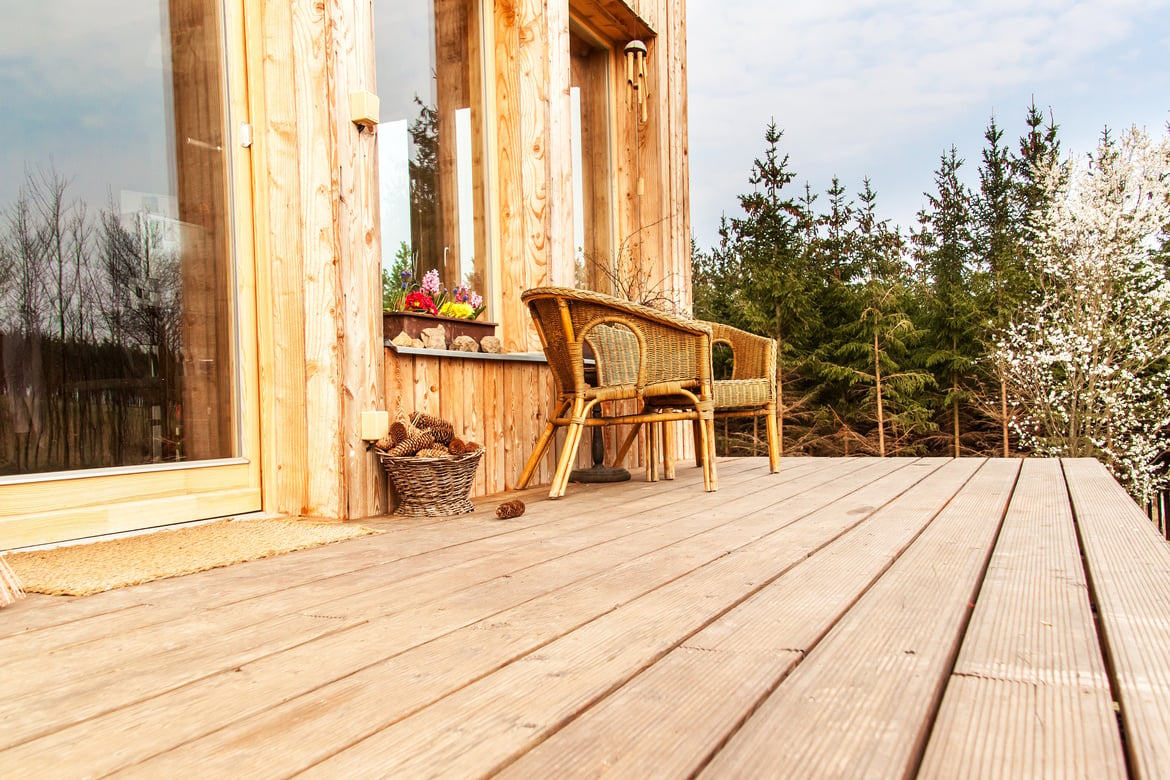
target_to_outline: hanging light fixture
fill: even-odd
[[[632,90],[630,97],[630,109],[637,107],[639,120],[643,122],[647,121],[646,82],[646,66],[647,46],[640,40],[631,40],[625,47],[627,81]]]

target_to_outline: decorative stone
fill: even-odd
[[[393,345],[401,347],[408,347],[413,346],[412,342],[415,341],[410,335],[403,331],[393,338],[391,342]]]
[[[410,342],[409,346],[416,348],[423,348],[424,344],[422,340],[418,338],[413,338]]]
[[[480,340],[480,348],[484,353],[498,354],[502,353],[502,342],[498,337],[492,336],[487,336]]]
[[[480,352],[479,344],[471,336],[462,335],[455,338],[450,345],[450,350],[465,352]]]
[[[443,350],[447,349],[446,333],[446,329],[441,323],[434,327],[422,329],[421,337],[425,348]]]

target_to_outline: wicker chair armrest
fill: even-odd
[[[775,376],[777,361],[777,345],[775,340],[720,323],[706,323],[712,330],[713,344],[724,343],[730,346],[734,357],[732,379],[748,379],[771,378]]]
[[[711,324],[700,321],[593,291],[553,286],[530,288],[523,292],[521,297],[524,302],[538,296],[553,296],[603,305],[618,311],[626,312],[645,321],[671,326],[690,333],[711,335]]]
[[[536,321],[549,362],[562,386],[584,393],[584,346],[587,342],[597,359],[599,388],[621,388],[625,397],[638,397],[648,389],[670,384],[694,389],[703,397],[710,398],[710,360],[711,328],[706,324],[599,293],[560,287],[541,287],[526,291],[521,295]]]

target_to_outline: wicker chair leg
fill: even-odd
[[[661,423],[652,422],[647,426],[646,447],[646,478],[648,482],[655,482],[659,480],[658,457],[658,427]]]
[[[707,453],[703,466],[704,488],[706,492],[715,492],[717,488],[717,479],[714,450],[714,422],[712,417],[702,421],[700,428],[701,441],[700,445],[703,451]]]
[[[663,435],[663,449],[664,479],[669,480],[675,480],[674,443],[675,438],[674,435],[673,422],[666,422],[661,423]]]
[[[769,453],[769,465],[771,473],[776,473],[781,470],[780,455],[780,448],[776,416],[773,410],[766,413],[766,429]]]
[[[566,437],[549,493],[549,497],[554,499],[563,496],[567,488],[568,480],[576,458],[577,449],[581,439],[587,412],[583,399],[574,399],[571,420],[567,427]]]
[[[517,489],[523,489],[527,488],[550,444],[553,440],[556,424],[552,421],[562,416],[570,405],[570,401],[564,399],[558,405],[541,435],[538,439],[532,452],[517,483]]]
[[[700,428],[702,424],[700,420],[692,420],[692,430],[695,454],[696,467],[703,467],[705,453],[700,445],[701,439],[701,435]]]
[[[632,428],[620,448],[615,458],[614,465],[621,467],[626,456],[637,438],[638,434],[642,427],[642,423],[636,423]]]

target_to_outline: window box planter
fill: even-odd
[[[423,330],[441,324],[445,327],[448,344],[460,335],[467,335],[479,342],[483,337],[495,335],[495,328],[498,323],[408,312],[387,312],[383,311],[383,337],[388,340],[396,337],[400,332],[406,332],[411,338],[420,338]]]

